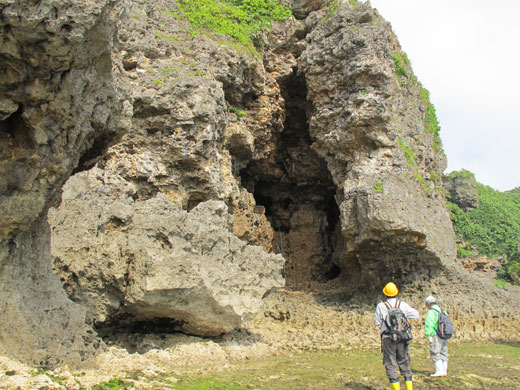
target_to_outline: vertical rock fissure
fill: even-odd
[[[336,246],[335,231],[339,226],[339,210],[335,199],[336,189],[325,161],[310,148],[313,142],[309,133],[308,116],[312,108],[311,102],[307,100],[307,87],[304,75],[295,68],[292,74],[280,82],[281,93],[285,101],[285,121],[283,131],[278,136],[273,155],[265,159],[252,161],[241,172],[242,183],[254,196],[257,204],[265,207],[265,211],[274,231],[273,246],[274,251],[282,254],[286,260],[285,275],[287,286],[294,288],[314,288],[320,284],[336,278],[340,275],[341,270],[333,261]]]

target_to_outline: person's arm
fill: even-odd
[[[407,319],[419,319],[420,317],[420,315],[418,311],[409,305],[405,303],[401,302],[401,306],[400,306],[404,313]]]
[[[382,308],[380,307],[383,305],[378,304],[374,315],[374,323],[375,325],[380,327],[383,320]]]
[[[436,334],[436,330],[438,322],[438,314],[436,310],[430,309],[429,308],[425,321],[425,337],[427,338],[431,337]]]

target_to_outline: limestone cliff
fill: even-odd
[[[118,91],[118,71],[113,66],[113,38],[121,19],[121,8],[113,1],[25,1],[1,0],[0,5],[1,20],[0,53],[0,252],[1,307],[0,328],[1,348],[15,357],[43,365],[55,364],[63,359],[74,362],[86,359],[94,350],[92,330],[84,324],[84,309],[70,301],[65,294],[58,279],[52,274],[49,244],[50,236],[46,215],[49,207],[59,196],[63,184],[77,166],[80,158],[88,158],[91,147],[105,145],[121,129],[120,118],[121,97]]]
[[[261,37],[264,45],[257,54],[213,34],[197,34],[179,14],[176,0],[35,1],[0,0],[1,23],[0,64],[5,71],[0,77],[0,208],[0,273],[1,285],[0,347],[12,355],[39,365],[86,360],[98,345],[92,327],[105,333],[114,327],[145,321],[165,321],[174,329],[200,335],[218,335],[238,327],[260,309],[262,297],[281,285],[320,293],[373,294],[390,278],[403,285],[421,286],[449,270],[456,256],[454,232],[440,187],[446,163],[436,130],[432,129],[430,104],[421,85],[417,82],[391,28],[369,4],[346,2],[336,8],[324,1],[286,1],[296,17],[276,24]],[[54,269],[65,289],[51,271],[51,249]],[[52,249],[47,219],[51,223]]]

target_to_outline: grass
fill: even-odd
[[[305,352],[240,362],[232,368],[195,375],[193,374],[180,377],[180,381],[172,386],[174,390],[231,390],[262,389],[277,390],[316,389],[330,390],[341,389],[388,389],[388,383],[382,363],[382,355],[377,347],[361,347],[357,349],[326,351]],[[430,378],[429,374],[433,371],[433,364],[430,359],[427,345],[412,342],[411,351],[415,390],[438,389],[482,389],[486,388],[517,389],[520,382],[520,344],[502,343],[488,343],[450,342],[449,376],[445,378]]]
[[[259,33],[270,29],[272,21],[289,19],[292,15],[290,9],[274,0],[177,0],[178,12],[171,10],[172,16],[186,18],[194,29],[200,29],[227,36],[248,48],[261,47],[263,43],[259,39]]]
[[[407,66],[410,67],[410,62],[406,54],[402,51],[397,51],[391,54],[394,61],[394,72],[396,76],[399,83],[402,87],[406,85],[409,77]]]
[[[304,389],[315,390],[385,390],[389,388],[379,346],[372,343],[343,349],[316,351],[294,351],[262,358],[254,358],[212,367],[196,367],[188,366],[171,372],[148,378],[141,371],[139,375],[130,373],[124,378],[113,378],[88,388],[88,390],[298,390]],[[434,368],[429,356],[429,349],[426,343],[413,340],[410,348],[415,390],[448,390],[487,389],[516,390],[520,381],[520,343],[502,342],[469,342],[451,341],[449,345],[449,376],[444,378],[430,378]],[[70,390],[62,379],[49,375],[44,369],[35,374],[43,373],[65,390]],[[74,389],[87,390],[80,386],[81,376],[76,379],[77,385]],[[7,376],[16,374],[16,372],[5,372]],[[134,381],[139,377],[139,385]]]
[[[125,390],[130,388],[130,385],[124,381],[118,378],[116,378],[106,382],[102,382],[99,384],[92,387],[92,390],[121,390],[125,389]]]

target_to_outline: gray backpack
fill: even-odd
[[[454,331],[454,327],[452,322],[447,313],[443,310],[438,311],[440,310],[432,309],[438,312],[438,325],[436,331],[437,334],[441,339],[446,340],[450,339],[453,335]]]
[[[411,341],[413,337],[412,334],[412,327],[408,321],[405,314],[399,307],[401,302],[398,299],[396,302],[396,306],[392,307],[387,301],[384,302],[388,309],[388,313],[385,319],[386,324],[388,329],[388,333],[393,341]]]

